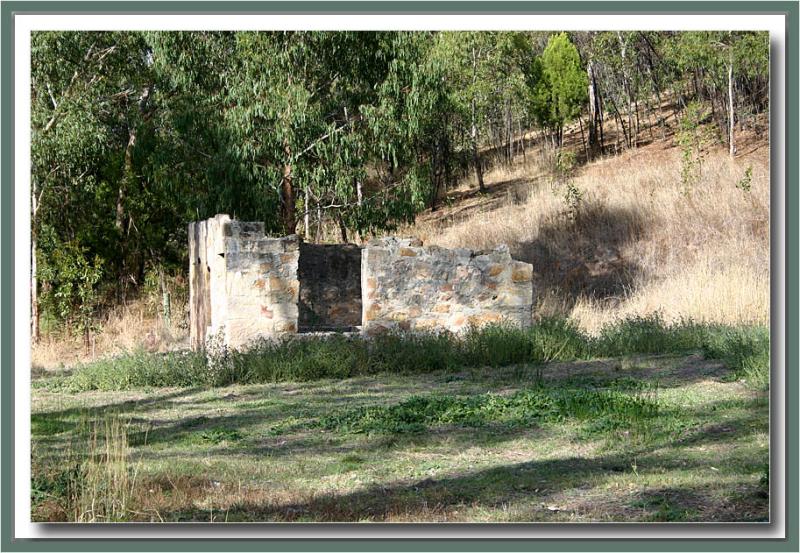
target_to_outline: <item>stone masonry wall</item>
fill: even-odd
[[[447,249],[434,246],[423,247],[419,240],[409,239],[385,238],[370,241],[362,253],[362,331],[369,335],[392,330],[426,330],[445,329],[458,333],[469,326],[504,321],[523,327],[531,325],[532,295],[532,265],[513,260],[506,245],[489,252],[475,252],[465,249]]]
[[[296,235],[279,238],[266,238],[263,223],[236,222],[225,214],[189,225],[190,287],[190,344],[195,350],[223,346],[241,350],[257,340],[292,335],[300,331],[335,330],[353,330],[360,325],[363,333],[370,335],[393,330],[406,331],[449,330],[457,333],[471,326],[504,321],[523,327],[531,325],[532,295],[532,265],[512,259],[506,246],[485,252],[427,246],[414,239],[385,238],[372,240],[363,248],[353,245],[320,245],[302,244]]]
[[[204,349],[211,339],[233,349],[240,349],[257,340],[297,332],[299,284],[297,277],[299,241],[296,235],[279,238],[265,237],[263,223],[250,223],[231,220],[227,215],[219,215],[211,219],[190,224],[190,303],[191,307],[190,342],[193,349]]]

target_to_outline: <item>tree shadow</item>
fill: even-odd
[[[532,264],[534,271],[533,285],[535,297],[550,293],[556,293],[567,300],[567,308],[571,308],[580,296],[600,300],[617,300],[635,286],[642,269],[637,260],[627,257],[624,251],[627,246],[644,238],[647,232],[647,222],[639,212],[625,208],[592,202],[578,206],[573,214],[566,211],[541,225],[536,239],[517,245],[512,253],[515,258]]]
[[[658,441],[647,446],[590,457],[566,457],[554,459],[534,460],[431,478],[406,479],[386,484],[376,484],[344,494],[329,493],[314,495],[291,501],[280,501],[266,494],[254,499],[235,502],[225,512],[230,521],[299,521],[340,522],[369,520],[378,521],[396,519],[429,520],[477,505],[489,509],[520,502],[530,504],[533,496],[541,508],[521,515],[520,520],[559,520],[554,515],[565,508],[546,507],[556,502],[579,499],[571,510],[590,509],[591,495],[584,505],[579,502],[588,481],[590,489],[602,489],[605,483],[623,473],[634,474],[638,477],[662,474],[666,471],[710,468],[711,464],[724,465],[726,461],[741,462],[733,448],[729,458],[665,456],[659,451],[666,445]],[[717,487],[700,484],[644,491],[632,496],[626,493],[606,506],[610,518],[624,519],[632,513],[641,518],[656,520],[738,520],[730,503],[718,500],[721,483]],[[743,518],[750,520],[764,520],[769,502],[749,488],[745,492],[754,511]],[[208,511],[189,507],[162,514],[167,521],[204,520]],[[727,516],[720,513],[720,506],[724,507]]]

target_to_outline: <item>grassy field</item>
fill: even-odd
[[[768,521],[768,400],[765,381],[769,355],[765,329],[747,332],[707,336],[702,353],[630,354],[611,358],[525,363],[490,355],[500,366],[459,366],[419,372],[383,372],[343,378],[319,378],[304,372],[302,360],[294,367],[301,379],[272,374],[227,386],[139,387],[126,380],[109,391],[91,390],[78,368],[72,375],[34,380],[32,424],[33,450],[33,516],[35,520],[108,521]],[[636,349],[655,342],[617,334],[618,347]],[[662,346],[680,348],[684,338],[663,340]],[[70,392],[70,382],[85,389]]]

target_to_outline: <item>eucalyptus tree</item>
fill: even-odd
[[[32,280],[33,336],[38,337],[39,276],[47,275],[44,299],[59,300],[62,317],[71,317],[80,305],[91,303],[89,291],[77,280],[91,281],[90,290],[97,284],[96,272],[107,271],[123,280],[132,260],[129,238],[141,224],[135,206],[143,190],[137,187],[134,152],[141,135],[149,132],[151,111],[150,98],[153,83],[147,51],[141,36],[135,33],[57,32],[37,32],[32,34],[31,86],[32,136],[31,150]],[[91,265],[93,270],[63,270],[69,260],[60,259],[61,270],[55,272],[53,261],[56,253],[73,252],[72,267]],[[84,290],[82,300],[75,291],[79,289]],[[88,331],[85,315],[81,324]]]
[[[669,53],[679,72],[685,75],[691,75],[695,96],[708,98],[712,111],[712,116],[726,131],[730,156],[736,153],[734,130],[737,117],[736,110],[737,104],[745,103],[756,109],[765,104],[768,93],[769,40],[768,33],[728,31],[692,32],[678,33],[671,45]],[[737,100],[737,87],[747,91],[742,102]]]

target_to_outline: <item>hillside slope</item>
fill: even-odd
[[[566,177],[554,177],[552,156],[539,149],[516,158],[512,166],[498,166],[487,174],[488,194],[480,195],[472,181],[449,193],[440,210],[423,213],[403,232],[420,236],[428,243],[449,247],[489,248],[506,242],[515,257],[534,264],[536,315],[566,315],[591,332],[615,318],[659,312],[668,320],[684,318],[732,324],[747,322],[769,322],[769,209],[769,148],[766,137],[743,131],[738,138],[739,154],[731,160],[724,145],[713,146],[705,152],[698,181],[688,189],[681,182],[681,152],[668,133],[647,145],[580,166]],[[581,154],[580,135],[572,131],[571,150]]]

